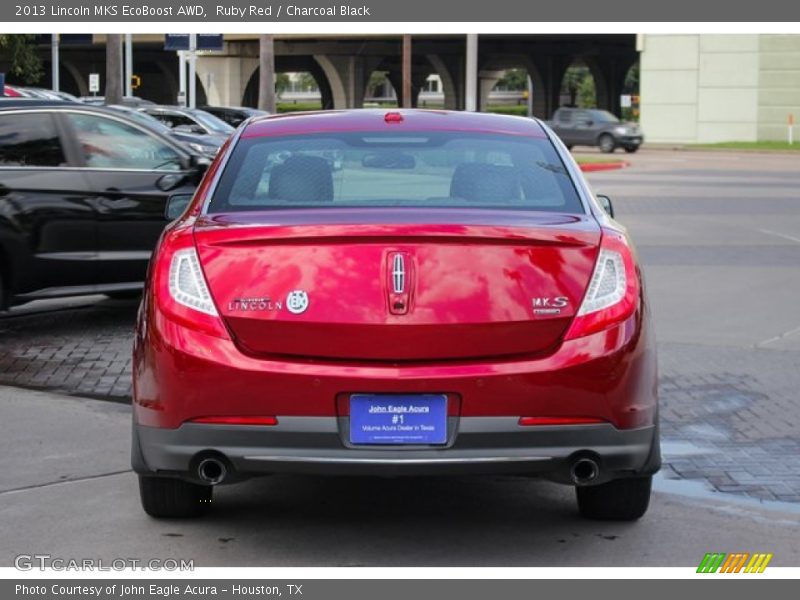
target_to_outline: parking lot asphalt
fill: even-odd
[[[662,432],[665,463],[650,513],[637,525],[594,524],[577,520],[570,489],[517,478],[486,478],[477,485],[471,480],[365,480],[274,477],[221,489],[211,516],[200,524],[151,522],[138,510],[134,476],[127,472],[131,330],[137,304],[98,297],[34,303],[16,308],[0,319],[0,384],[53,391],[49,394],[4,388],[0,396],[0,420],[13,435],[0,437],[0,518],[4,520],[3,561],[24,547],[73,552],[93,546],[99,552],[187,552],[205,565],[395,564],[696,564],[704,552],[716,549],[780,549],[773,564],[796,564],[800,554],[797,526],[800,507],[800,190],[800,157],[780,154],[728,153],[653,150],[625,156],[630,168],[588,176],[594,191],[612,196],[618,220],[629,227],[641,258],[653,308],[659,349]],[[63,519],[63,505],[74,518]],[[118,401],[99,403],[82,397]]]
[[[650,151],[628,157],[632,167],[618,172],[592,174],[590,181],[594,191],[613,197],[618,219],[630,229],[642,261],[652,304],[659,350],[661,412],[668,477],[698,480],[716,491],[800,503],[800,275],[800,156],[775,154]]]
[[[136,480],[128,465],[130,414],[125,404],[76,398],[67,399],[55,394],[0,386],[0,417],[5,429],[0,444],[0,566],[11,566],[19,554],[46,554],[59,559],[102,558],[107,565],[115,558],[194,560],[196,567],[231,566],[697,566],[707,551],[761,551],[775,554],[770,566],[796,566],[800,559],[800,506],[788,504],[763,505],[661,492],[654,494],[650,511],[637,523],[590,522],[578,518],[572,488],[521,477],[371,478],[271,476],[217,489],[209,514],[199,520],[153,520],[139,508]]]

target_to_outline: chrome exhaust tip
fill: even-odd
[[[594,459],[588,458],[580,458],[573,463],[570,470],[570,476],[573,482],[577,485],[587,485],[598,478],[600,471],[599,465]]]
[[[224,463],[215,458],[205,458],[198,464],[197,473],[199,479],[205,483],[212,485],[216,485],[222,482],[225,478],[227,474],[227,469]]]

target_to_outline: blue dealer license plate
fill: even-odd
[[[415,444],[444,444],[447,440],[447,397],[443,395],[381,395],[357,394],[350,397],[350,443],[355,444],[375,444],[392,445]]]

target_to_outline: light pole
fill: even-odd
[[[465,110],[473,112],[477,110],[478,70],[478,34],[467,34],[466,45],[466,63]]]
[[[51,37],[51,47],[52,79],[52,88],[55,92],[60,90],[59,65],[60,56],[59,55],[59,34],[53,33]]]
[[[273,34],[262,34],[259,38],[259,88],[257,105],[260,110],[264,110],[272,114],[276,112],[275,84],[274,42]]]
[[[411,35],[405,34],[402,41],[402,97],[401,106],[404,108],[412,108],[412,46]]]
[[[132,96],[133,94],[132,82],[133,70],[132,45],[132,34],[128,32],[125,36],[125,85],[124,87],[126,96]]]
[[[105,90],[104,94],[105,98],[105,104],[120,104],[122,101],[122,42],[120,34],[107,34],[106,39],[106,73]]]
[[[189,68],[188,72],[189,80],[189,108],[196,108],[196,66],[197,34],[190,34],[189,55]]]

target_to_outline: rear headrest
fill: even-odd
[[[475,162],[459,164],[454,171],[451,183],[450,194],[451,198],[459,198],[469,201],[500,202],[517,200],[521,198],[521,188],[518,170],[512,166],[504,166]]]
[[[327,160],[321,157],[297,155],[289,157],[285,162],[272,168],[270,175],[268,197],[291,202],[325,202],[333,200],[333,183],[332,170]]]

